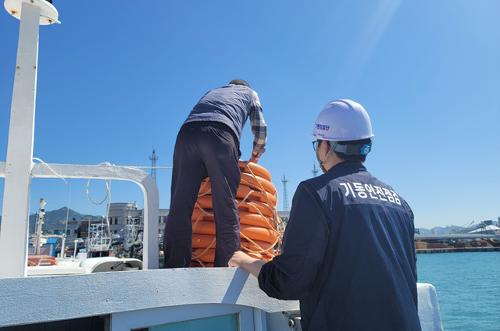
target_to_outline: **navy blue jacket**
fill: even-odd
[[[242,130],[247,119],[251,112],[256,111],[262,111],[259,98],[256,92],[250,88],[242,85],[236,85],[231,84],[214,89],[206,93],[198,102],[189,115],[185,122],[186,123],[197,121],[219,122],[228,126],[235,135],[239,142]]]
[[[373,177],[360,162],[342,162],[323,175],[301,182],[294,196],[289,220],[284,237],[282,254],[264,265],[259,275],[259,287],[271,297],[287,300],[300,300],[302,330],[357,330],[403,331],[420,330],[417,308],[416,269],[416,257],[414,245],[414,225],[413,214],[409,206],[392,188]]]

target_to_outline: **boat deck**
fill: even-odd
[[[256,278],[241,269],[233,268],[190,268],[188,269],[166,269],[139,271],[107,272],[78,275],[14,278],[0,279],[0,306],[2,310],[0,317],[0,328],[6,327],[41,323],[45,325],[59,321],[75,320],[82,325],[86,323],[103,323],[105,329],[110,331],[143,329],[156,330],[172,330],[164,326],[181,322],[212,318],[218,316],[237,317],[237,330],[245,331],[256,330],[262,331],[293,330],[289,325],[294,324],[296,330],[300,330],[298,301],[282,301],[270,298],[259,289]],[[435,288],[429,284],[418,284],[419,313],[423,331],[442,330]],[[28,327],[14,330],[32,330]]]

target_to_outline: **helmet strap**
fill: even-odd
[[[356,155],[365,156],[371,151],[372,143],[356,144],[342,144],[338,142],[330,141],[330,146],[333,151],[347,155]]]

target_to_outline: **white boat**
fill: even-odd
[[[259,288],[256,279],[241,269],[223,268],[158,269],[158,192],[155,182],[140,169],[108,165],[33,164],[33,150],[39,25],[58,24],[58,12],[50,2],[43,0],[5,0],[4,5],[9,14],[21,20],[10,122],[7,161],[0,163],[0,177],[5,177],[0,242],[0,329],[6,326],[10,330],[54,329],[61,330],[221,330],[300,330],[298,301],[281,301],[267,297]],[[61,260],[58,266],[33,268],[28,273],[27,262],[29,197],[31,178],[51,178],[55,177],[127,180],[139,185],[144,194],[143,260],[109,258]],[[435,289],[431,284],[418,284],[420,320],[424,331],[442,330]]]

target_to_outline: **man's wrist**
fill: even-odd
[[[265,149],[263,148],[259,149],[253,149],[252,152],[252,156],[258,157],[262,156],[262,155],[265,151]]]

